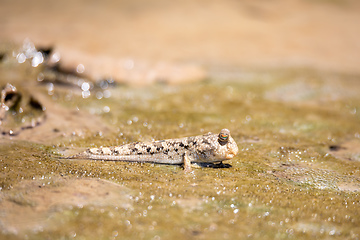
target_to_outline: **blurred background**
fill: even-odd
[[[27,38],[37,46],[54,47],[62,59],[62,64],[72,67],[83,64],[88,74],[98,77],[109,76],[121,79],[127,79],[136,83],[153,82],[151,69],[157,73],[161,72],[172,81],[185,81],[189,79],[200,79],[212,71],[243,67],[248,68],[309,67],[328,71],[358,73],[360,64],[360,2],[353,0],[268,0],[246,0],[242,1],[228,0],[223,1],[203,0],[194,1],[184,0],[174,2],[162,0],[143,1],[139,0],[73,1],[67,0],[61,1],[47,0],[25,1],[1,0],[0,16],[0,41],[21,43]],[[175,72],[181,72],[180,77],[172,76]]]

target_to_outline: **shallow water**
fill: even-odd
[[[242,71],[235,69],[215,72],[207,81],[181,85],[168,85],[160,84],[144,87],[133,87],[122,85],[95,87],[88,92],[87,88],[37,82],[37,75],[43,68],[3,61],[1,68],[1,86],[8,82],[20,85],[27,81],[25,90],[38,98],[46,108],[47,119],[41,125],[21,131],[17,136],[2,135],[0,141],[0,200],[0,238],[12,239],[85,238],[112,239],[230,239],[239,238],[272,239],[328,239],[359,239],[360,213],[359,193],[360,187],[360,133],[359,114],[360,98],[357,93],[360,88],[359,77],[304,69],[288,69],[265,71]],[[239,154],[222,168],[204,167],[185,174],[181,166],[58,159],[65,152],[91,147],[118,145],[125,143],[196,135],[210,131],[217,132],[224,127],[228,128],[239,147]]]

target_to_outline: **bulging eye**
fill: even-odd
[[[227,141],[228,139],[228,135],[224,134],[220,134],[219,136],[219,140],[222,141]]]
[[[218,140],[220,144],[225,144],[227,143],[229,139],[230,131],[227,129],[222,129],[218,136]]]

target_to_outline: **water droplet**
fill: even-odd
[[[76,68],[76,72],[79,73],[83,73],[85,70],[85,66],[83,64],[79,64]]]
[[[105,90],[103,93],[104,98],[110,98],[111,96],[111,92],[109,90]]]
[[[85,98],[91,97],[89,96],[91,95],[90,91],[83,91],[82,93],[82,97]]]
[[[19,64],[20,63],[24,63],[26,61],[26,57],[24,53],[19,53],[21,54],[18,54],[16,58]]]
[[[103,109],[104,112],[106,113],[110,112],[110,107],[108,106],[104,106]]]
[[[33,67],[36,67],[42,63],[43,63],[44,59],[43,54],[40,52],[36,52],[33,57],[32,60],[32,62],[31,63]]]
[[[61,58],[59,53],[56,53],[52,54],[52,55],[49,60],[51,63],[55,63],[59,62]]]
[[[86,91],[90,90],[90,84],[87,82],[83,82],[85,83],[82,83],[81,87],[82,91]]]
[[[97,92],[96,94],[96,98],[99,100],[103,98],[103,93],[101,92]]]
[[[52,83],[48,83],[47,86],[48,93],[49,95],[53,95],[54,89],[54,84]]]

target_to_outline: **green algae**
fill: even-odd
[[[132,209],[123,209],[112,206],[95,206],[73,207],[64,211],[49,210],[49,219],[37,229],[20,228],[18,232],[12,232],[3,226],[1,236],[11,239],[26,238],[35,239],[61,238],[134,239],[232,239],[236,238],[273,239],[303,239],[314,238],[359,239],[359,215],[360,163],[354,160],[339,159],[330,154],[329,146],[339,146],[348,139],[360,142],[359,108],[360,99],[353,91],[360,88],[355,76],[351,76],[304,70],[280,70],[254,73],[246,79],[209,80],[205,82],[177,86],[157,85],[142,87],[117,86],[110,89],[112,97],[97,99],[95,89],[89,98],[84,99],[76,93],[66,98],[70,90],[55,88],[53,95],[60,104],[71,109],[75,106],[82,111],[86,111],[101,119],[113,129],[107,133],[96,133],[79,137],[63,137],[55,144],[37,144],[26,141],[4,140],[0,146],[0,178],[2,201],[11,201],[26,207],[36,207],[39,203],[29,202],[21,195],[14,194],[8,197],[14,186],[25,180],[42,180],[55,188],[59,184],[55,177],[104,179],[131,189]],[[239,147],[239,154],[222,168],[203,167],[187,174],[178,166],[132,163],[59,159],[61,148],[76,148],[116,145],[130,142],[198,135],[210,131],[216,132],[225,127],[229,128]],[[354,186],[352,191],[341,190],[338,185],[350,183]]]

